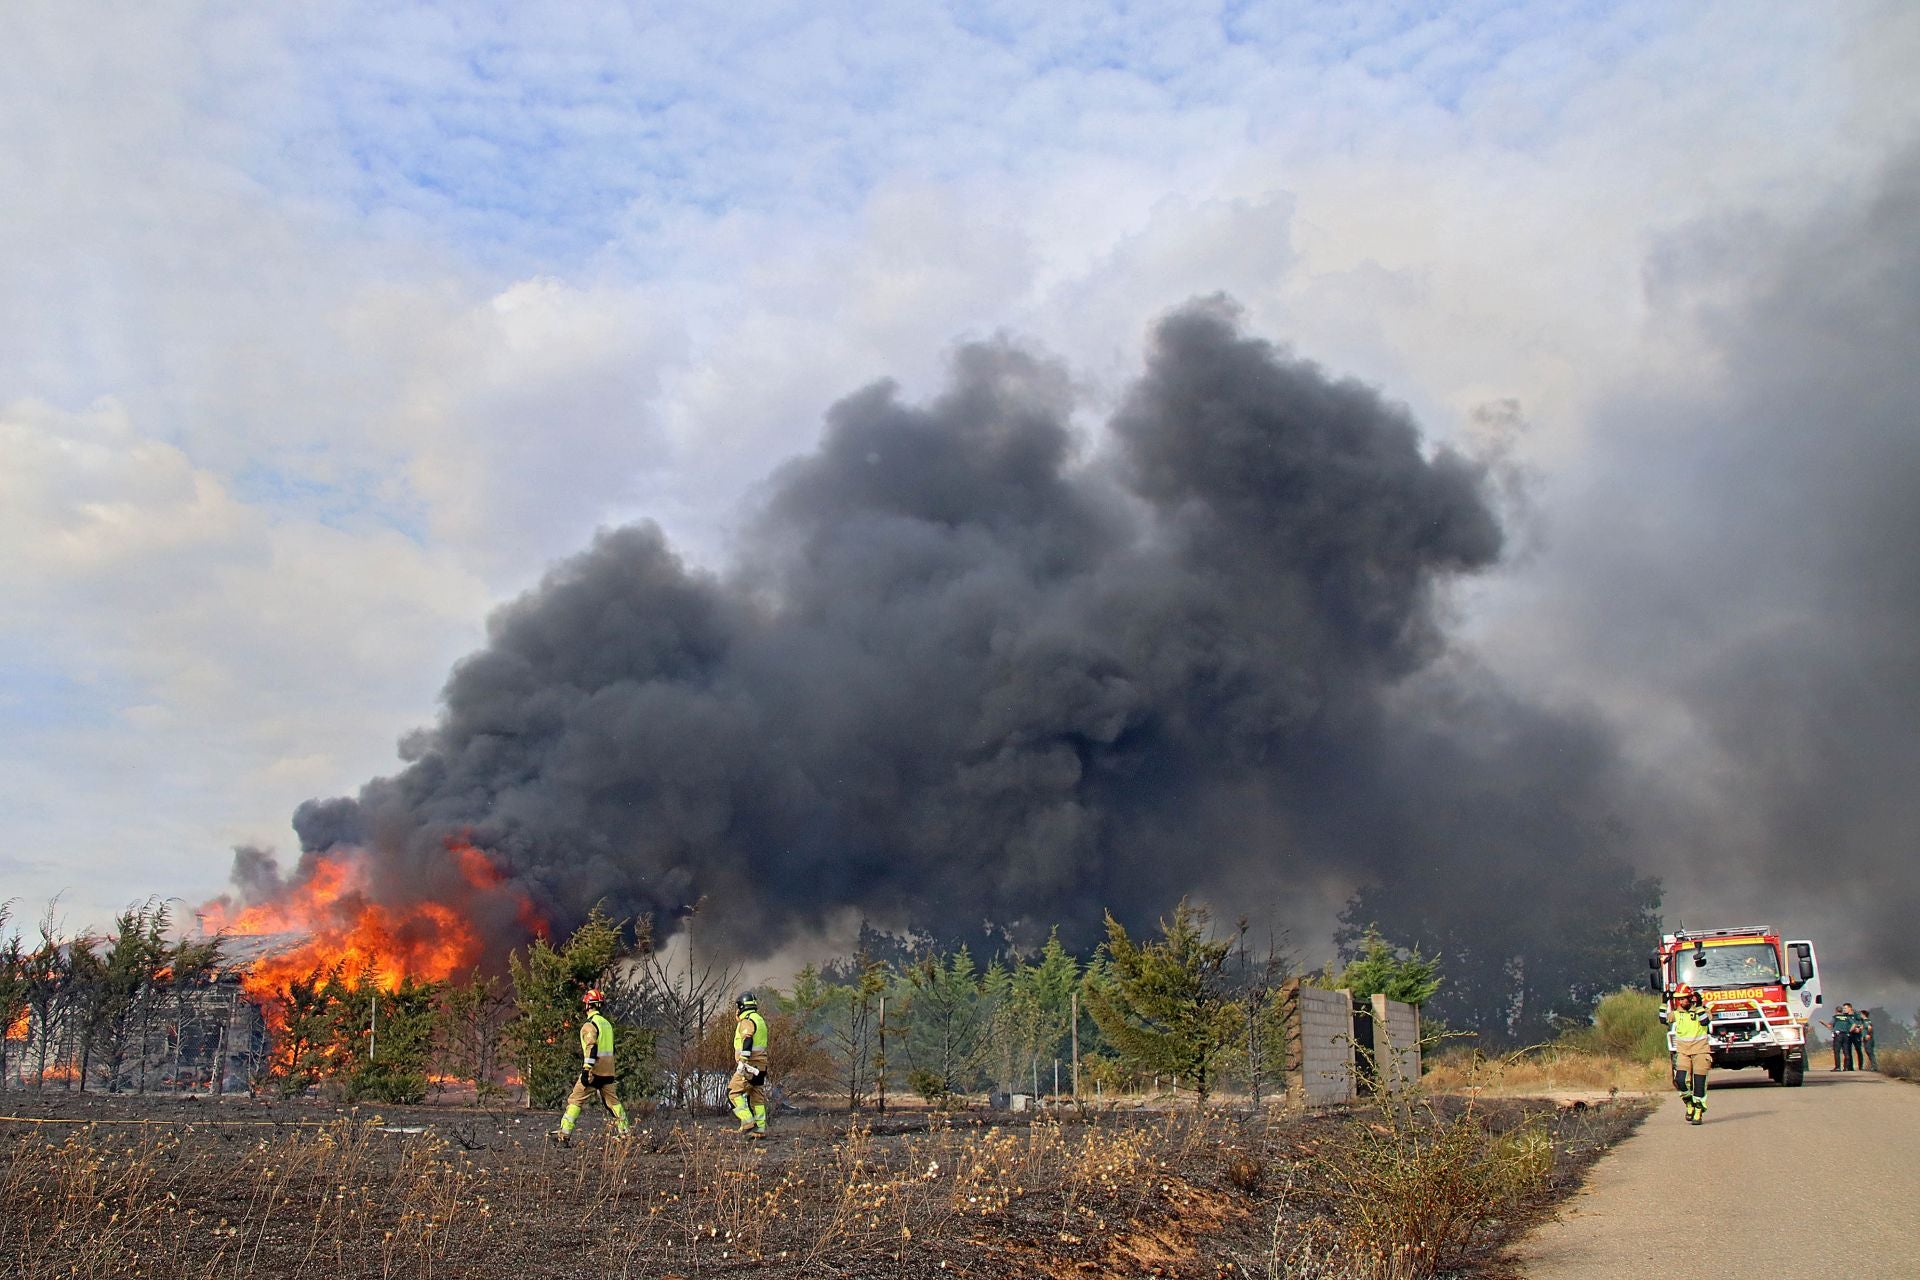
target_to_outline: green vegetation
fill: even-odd
[[[611,988],[613,965],[630,951],[621,925],[598,906],[559,949],[542,937],[508,957],[515,1016],[506,1026],[505,1037],[521,1070],[532,1106],[551,1109],[562,1101],[580,1073],[579,1029],[584,1013],[582,998],[591,987]],[[647,1086],[651,1076],[651,1037],[642,1027],[623,1021],[614,1007],[607,1010],[616,1032],[615,1060],[620,1074],[620,1092],[625,1099]],[[650,929],[642,925],[641,947],[650,939]]]
[[[1330,968],[1314,978],[1314,984],[1329,989],[1348,989],[1357,1000],[1379,994],[1391,1000],[1424,1007],[1443,985],[1438,960],[1422,956],[1418,950],[1399,947],[1383,938],[1377,925],[1369,925],[1360,939],[1355,953],[1345,966],[1337,971]]]
[[[1231,1000],[1224,970],[1232,944],[1208,938],[1208,914],[1182,899],[1170,921],[1163,921],[1161,941],[1136,944],[1112,914],[1107,915],[1108,939],[1087,984],[1087,1004],[1097,1026],[1119,1054],[1143,1069],[1172,1077],[1195,1094],[1197,1104],[1204,1104],[1234,1046],[1241,1026],[1240,1011]]]

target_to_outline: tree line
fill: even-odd
[[[492,1103],[524,1088],[532,1106],[556,1105],[575,1076],[581,994],[599,986],[618,1034],[621,1091],[630,1101],[680,1107],[720,1105],[731,1060],[732,1001],[741,986],[741,965],[722,954],[696,951],[689,936],[672,953],[654,948],[651,921],[617,921],[598,908],[562,943],[539,938],[508,956],[504,972],[384,987],[370,972],[320,968],[285,985],[260,1021],[235,1017],[242,999],[225,938],[173,940],[167,904],[152,901],[124,912],[107,935],[60,938],[49,913],[34,938],[8,931],[9,909],[0,906],[1,1080],[20,1086],[132,1091],[238,1087],[292,1097],[317,1090],[349,1101],[413,1102],[452,1088]],[[787,986],[758,992],[773,1031],[773,1076],[783,1089],[864,1110],[907,1094],[937,1107],[980,1092],[1087,1095],[1157,1086],[1205,1098],[1224,1087],[1259,1096],[1284,1085],[1287,980],[1297,976],[1283,947],[1253,940],[1245,923],[1219,932],[1204,909],[1182,900],[1152,936],[1136,937],[1109,914],[1104,942],[1084,957],[1067,950],[1055,931],[1041,948],[976,957],[966,944],[945,947],[865,929],[851,956],[801,970]],[[1348,949],[1348,962],[1304,979],[1424,1004],[1442,987],[1436,962],[1367,930]]]

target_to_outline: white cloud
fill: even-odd
[[[52,867],[93,866],[119,897],[163,888],[125,845],[138,828],[170,851],[150,868],[187,880],[229,840],[271,838],[299,798],[351,786],[390,764],[393,736],[427,717],[448,662],[477,637],[483,610],[609,519],[651,514],[704,560],[719,560],[740,494],[813,437],[827,403],[880,375],[928,389],[952,340],[1009,329],[1062,355],[1099,404],[1134,369],[1149,320],[1195,292],[1234,292],[1260,330],[1408,400],[1432,430],[1458,432],[1488,400],[1518,400],[1534,462],[1577,468],[1590,405],[1643,370],[1695,373],[1700,346],[1648,325],[1645,264],[1674,229],[1752,210],[1780,216],[1861,180],[1920,120],[1920,84],[1904,70],[1920,38],[1909,6],[1799,7],[1625,5],[1589,11],[1503,6],[1208,9],[1194,5],[668,9],[528,4],[481,15],[468,6],[362,4],[301,11],[173,6],[102,18],[86,6],[16,6],[0,19],[0,187],[0,589],[0,714],[9,724],[0,843]]]
[[[10,605],[0,624],[0,675],[13,690],[0,752],[0,809],[9,813],[12,852],[40,868],[9,891],[44,896],[69,887],[69,905],[114,906],[127,896],[216,884],[225,839],[282,840],[292,806],[318,788],[344,788],[393,763],[392,744],[423,712],[422,700],[460,649],[476,641],[487,592],[451,558],[384,529],[343,531],[243,503],[178,448],[141,434],[117,405],[74,416],[27,403],[0,413],[0,585]],[[89,872],[104,856],[123,869],[103,880]]]

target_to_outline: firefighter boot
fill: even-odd
[[[767,1137],[767,1108],[762,1104],[754,1105],[751,1109],[755,1127],[754,1137],[763,1138]]]
[[[732,1110],[738,1120],[737,1133],[741,1135],[751,1135],[757,1130],[750,1105],[745,1095],[734,1095]]]

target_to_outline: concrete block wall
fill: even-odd
[[[1294,997],[1294,1014],[1292,1031],[1295,1086],[1307,1106],[1350,1101],[1356,1092],[1353,1052],[1353,1001],[1348,990],[1329,991],[1300,984],[1289,994]]]
[[[1420,1046],[1420,1016],[1417,1008],[1376,994],[1371,999],[1376,1067],[1388,1093],[1397,1093],[1417,1085],[1422,1069]]]

